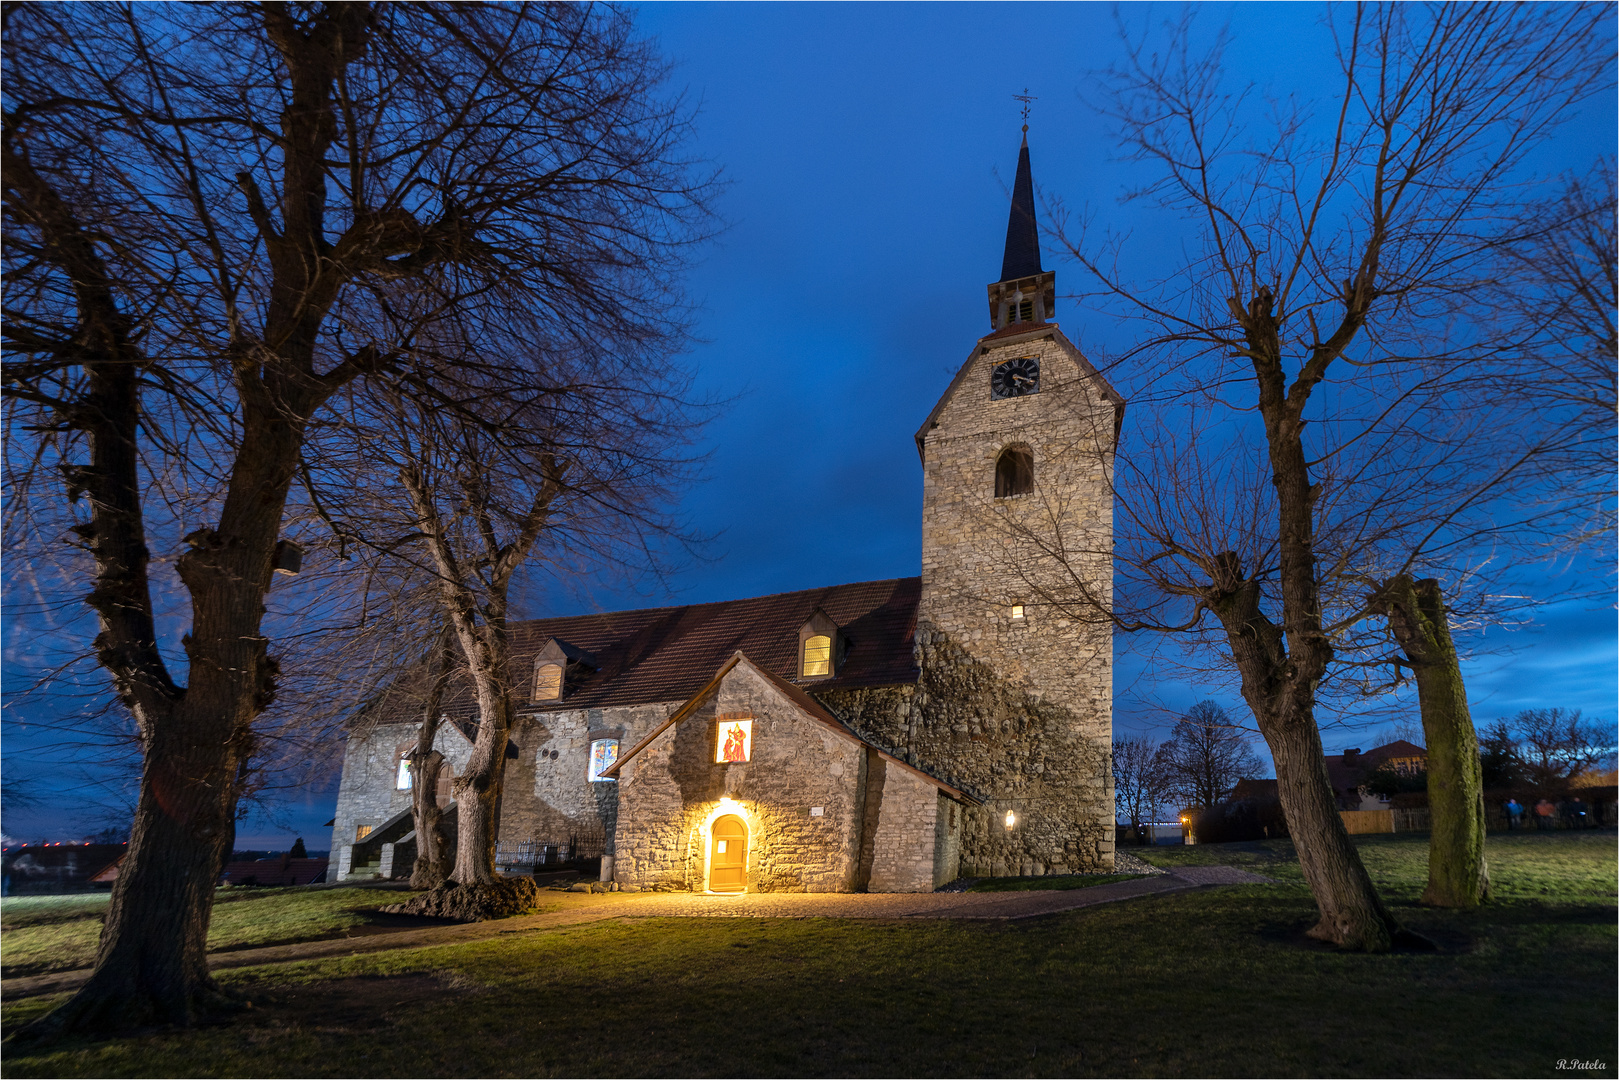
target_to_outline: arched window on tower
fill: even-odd
[[[1026,446],[1011,446],[1002,451],[996,463],[995,482],[995,498],[1003,498],[1026,494],[1033,489],[1033,462],[1032,453]]]

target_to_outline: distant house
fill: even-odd
[[[1324,756],[1329,776],[1340,810],[1384,810],[1390,807],[1389,797],[1366,791],[1365,784],[1372,774],[1387,766],[1400,775],[1413,776],[1426,771],[1426,749],[1405,740],[1397,740],[1364,752],[1356,748],[1347,749],[1342,754]]]
[[[102,883],[97,880],[113,861],[121,857],[127,846],[122,844],[68,843],[32,844],[5,850],[0,861],[0,885],[5,895],[70,893],[92,890]]]
[[[1365,791],[1365,784],[1372,774],[1386,766],[1401,775],[1413,776],[1426,772],[1426,749],[1405,740],[1398,740],[1363,752],[1358,748],[1347,749],[1341,753],[1325,755],[1324,759],[1339,810],[1381,810],[1390,808],[1389,798]],[[1277,781],[1273,779],[1244,779],[1238,782],[1228,802],[1265,801],[1277,798]]]

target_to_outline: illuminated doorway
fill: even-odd
[[[714,893],[740,893],[745,891],[748,847],[748,832],[745,823],[737,816],[727,814],[716,819],[710,828],[709,889]]]

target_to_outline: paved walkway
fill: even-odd
[[[501,935],[545,931],[618,919],[713,917],[884,919],[936,918],[982,920],[1008,920],[1030,918],[1139,897],[1213,886],[1267,883],[1271,879],[1229,866],[1184,867],[1165,874],[1072,890],[1037,890],[995,893],[858,894],[747,894],[730,896],[683,893],[615,893],[603,894],[547,893],[547,901],[559,903],[559,910],[480,923],[440,925],[396,932],[217,952],[208,957],[213,970],[485,940]],[[0,985],[0,998],[7,1000],[75,989],[90,977],[89,969],[4,980]]]

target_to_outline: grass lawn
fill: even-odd
[[[376,909],[412,895],[392,889],[358,888],[308,889],[238,889],[221,889],[216,896],[209,937],[211,951],[339,936],[367,923]],[[80,968],[92,965],[110,894],[88,895],[7,897],[0,901],[0,976],[13,977]]]
[[[65,1045],[42,1054],[5,1053],[6,1076],[990,1075],[1563,1076],[1614,1075],[1616,1037],[1615,835],[1610,833],[1490,837],[1488,850],[1500,900],[1474,912],[1439,912],[1413,906],[1425,872],[1425,837],[1357,838],[1401,919],[1441,943],[1441,951],[1368,956],[1335,952],[1301,937],[1314,912],[1286,843],[1148,851],[1155,863],[1224,863],[1249,866],[1279,883],[1169,894],[1020,922],[711,919],[614,921],[454,945],[224,972],[221,980],[254,1000],[255,1008],[230,1025]],[[61,997],[9,1003],[6,1030],[42,1012]],[[1601,1061],[1600,1070],[1557,1070],[1558,1061]]]
[[[981,879],[966,890],[973,893],[1041,890],[1068,890],[1106,884],[1135,879],[1147,875],[1125,874],[1097,874],[1093,875],[1056,875],[1040,877],[1010,877]]]

